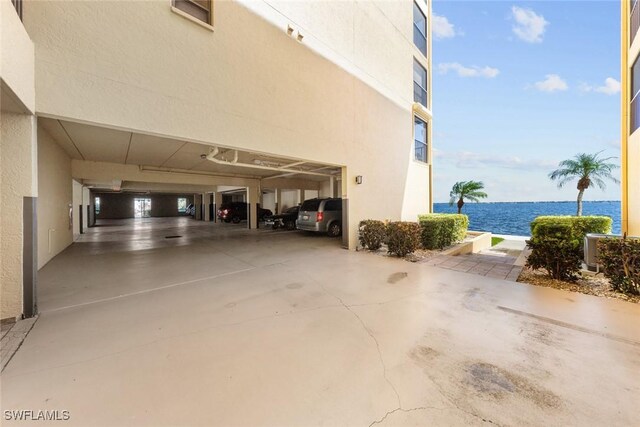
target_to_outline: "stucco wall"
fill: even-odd
[[[0,0],[0,53],[0,77],[3,83],[7,85],[16,98],[29,112],[33,112],[35,108],[34,63],[34,46],[16,12],[10,0]]]
[[[38,269],[42,268],[45,264],[73,242],[73,232],[69,227],[69,213],[68,206],[72,201],[71,161],[66,153],[51,137],[51,136],[39,126],[38,131],[38,256]]]
[[[134,198],[151,198],[151,217],[164,217],[187,216],[186,214],[177,212],[177,198],[183,197],[188,199],[187,205],[193,202],[193,195],[181,195],[151,194],[141,195],[121,193],[94,193],[94,197],[100,197],[100,213],[96,215],[97,220],[104,219],[122,219],[134,217]]]
[[[416,50],[412,42],[412,2],[270,2],[279,12],[270,16],[265,2],[247,2],[247,8],[238,2],[216,1],[213,33],[170,11],[169,2],[110,2],[79,2],[33,2],[24,22],[36,47],[36,70],[37,108],[42,114],[181,139],[346,166],[343,196],[350,198],[351,241],[355,242],[356,223],[364,218],[415,219],[416,214],[428,211],[428,172],[413,165],[412,64]],[[302,43],[285,33],[288,24],[300,29],[304,36]],[[364,176],[364,184],[355,186],[356,174]]]
[[[262,199],[261,207],[267,209],[268,209],[275,213],[275,193],[272,192],[270,193],[263,194]]]
[[[283,190],[282,192],[281,201],[282,205],[279,209],[282,211],[290,207],[297,206],[299,202],[298,199],[298,190]]]
[[[1,187],[0,198],[2,209],[0,217],[0,244],[2,260],[2,268],[0,274],[1,303],[0,314],[1,319],[19,316],[22,312],[23,246],[23,197],[37,197],[37,148],[35,116],[2,112],[0,116],[0,163]]]

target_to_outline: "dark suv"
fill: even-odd
[[[248,214],[248,204],[245,202],[234,202],[230,203],[226,203],[221,205],[217,212],[218,219],[228,223],[229,222],[238,223],[243,220],[247,220]],[[258,205],[257,209],[258,217],[258,221],[263,221],[264,217],[272,215],[271,211],[267,209],[263,209]]]

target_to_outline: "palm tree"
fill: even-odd
[[[594,187],[594,184],[603,190],[607,188],[604,179],[608,179],[619,184],[619,180],[612,175],[612,171],[618,168],[618,165],[607,162],[616,157],[600,158],[601,151],[594,154],[589,154],[581,153],[576,155],[571,159],[564,160],[559,163],[560,168],[549,173],[549,179],[558,181],[558,188],[562,188],[566,184],[574,179],[578,179],[577,187],[578,191],[577,202],[577,216],[582,216],[582,203],[584,192],[587,188]]]
[[[454,184],[450,193],[450,206],[453,206],[457,201],[458,213],[460,215],[462,207],[465,203],[465,199],[469,201],[479,202],[479,199],[488,197],[486,193],[478,190],[484,189],[484,184],[480,181],[461,181]]]

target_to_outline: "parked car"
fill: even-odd
[[[248,208],[248,204],[245,202],[234,202],[221,205],[217,212],[218,219],[228,223],[229,222],[238,223],[243,220],[247,220]],[[258,220],[261,221],[267,216],[271,216],[273,212],[267,209],[263,209],[258,205],[257,211],[258,215]]]
[[[265,225],[270,226],[274,229],[283,228],[289,230],[296,230],[296,221],[298,217],[300,206],[296,206],[286,209],[282,214],[273,215],[265,217]]]
[[[338,198],[317,198],[304,201],[301,206],[296,224],[297,228],[301,230],[316,232],[325,233],[332,237],[336,237],[342,234],[342,199]]]

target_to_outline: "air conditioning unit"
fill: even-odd
[[[584,261],[586,265],[588,270],[593,271],[599,272],[600,266],[598,262],[599,251],[598,250],[598,241],[602,239],[613,238],[619,239],[623,236],[617,235],[601,234],[597,234],[586,234],[584,241]]]

